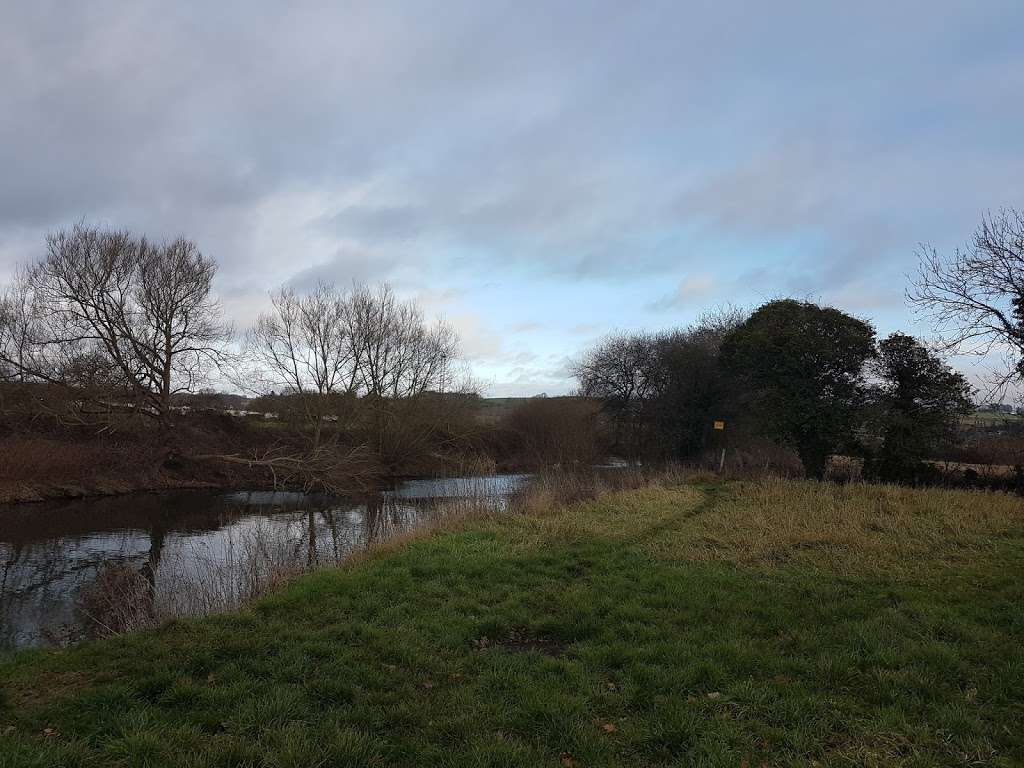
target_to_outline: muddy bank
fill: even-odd
[[[203,467],[200,471],[193,473],[168,472],[161,469],[154,471],[142,471],[132,474],[109,475],[99,474],[91,478],[67,479],[56,475],[51,481],[41,480],[22,481],[9,479],[0,479],[0,505],[5,504],[119,495],[147,491],[196,490],[224,490],[229,489],[260,490],[273,488],[273,480],[268,473],[257,469],[246,471],[235,469],[228,471],[219,471],[210,467]]]
[[[205,489],[214,490],[241,487],[237,484],[212,482],[179,478],[171,478],[155,483],[132,483],[117,479],[107,478],[83,485],[73,484],[31,484],[4,483],[0,484],[0,505],[8,504],[119,495],[145,491],[198,490]],[[263,485],[246,486],[246,488],[261,489]]]
[[[263,468],[192,460],[183,448],[191,443],[193,451],[237,452],[254,450],[245,440],[199,438],[191,433],[158,440],[149,435],[124,434],[105,439],[62,435],[8,434],[0,437],[0,504],[47,500],[116,495],[139,491],[183,489],[260,488],[273,486],[273,477]]]

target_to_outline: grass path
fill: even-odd
[[[469,523],[340,570],[311,574],[246,611],[61,651],[30,651],[0,661],[0,766],[501,766],[1024,765],[1024,521],[1019,500],[992,494],[922,492],[777,483],[643,489],[614,495],[551,514]],[[852,537],[839,518],[861,533]]]

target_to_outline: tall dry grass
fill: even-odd
[[[691,485],[643,488],[639,493],[601,499],[590,506],[559,515],[551,523],[598,536],[630,537],[656,557],[702,561],[722,561],[769,568],[792,563],[849,573],[886,572],[911,574],[917,571],[969,566],[974,559],[996,553],[1010,537],[1024,536],[1024,502],[1019,497],[982,490],[956,490],[862,483],[835,483],[775,478],[764,478],[702,488]]]
[[[770,566],[792,563],[806,564],[841,572],[862,573],[882,570],[910,574],[917,571],[968,565],[975,558],[996,553],[1006,537],[1024,534],[1024,502],[1019,497],[996,492],[851,483],[843,484],[765,478],[727,486],[700,514],[683,518],[672,535],[652,540],[649,546],[656,555],[706,561],[715,560]]]
[[[540,484],[524,510],[527,514],[501,522],[515,544],[529,548],[545,541],[604,538],[639,547],[657,558],[732,563],[742,566],[771,568],[789,565],[803,565],[839,573],[862,574],[883,571],[898,577],[950,567],[968,567],[975,559],[997,555],[1009,537],[1024,535],[1024,502],[1018,497],[999,492],[907,487],[861,483],[836,483],[769,478],[721,483],[717,478],[676,472],[660,476],[654,473],[631,478],[634,491],[598,493],[576,503],[566,504],[565,490]]]
[[[666,465],[654,467],[636,465],[602,471],[589,470],[581,471],[568,471],[552,470],[537,474],[523,490],[512,498],[510,507],[512,511],[525,515],[540,515],[565,509],[583,502],[596,500],[608,494],[647,487],[677,486],[685,482],[699,482],[713,479],[717,476],[703,470],[688,468],[681,465]]]

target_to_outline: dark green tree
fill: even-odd
[[[747,416],[763,435],[792,448],[797,452],[809,477],[824,477],[829,455],[853,442],[853,433],[862,401],[865,363],[874,352],[874,329],[866,322],[835,309],[792,299],[782,299],[767,303],[754,312],[749,319],[729,334],[723,342],[720,355],[722,365],[741,389],[741,400]]]
[[[955,439],[961,419],[972,409],[973,390],[962,375],[952,370],[937,356],[912,337],[901,333],[895,333],[878,344],[878,352],[868,368],[877,382],[872,388],[870,413],[874,428],[872,432],[880,438],[880,445],[867,464],[870,475],[881,480],[915,482],[930,474],[924,460],[944,443]]]
[[[736,308],[726,307],[705,314],[694,324],[686,328],[659,335],[656,339],[656,354],[654,358],[654,393],[648,411],[651,427],[651,444],[648,454],[654,458],[693,459],[707,449],[712,433],[713,420],[727,419],[733,429],[735,414],[729,377],[723,371],[719,362],[719,352],[724,338],[747,318]]]

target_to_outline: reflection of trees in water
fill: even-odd
[[[33,534],[25,529],[17,541],[0,543],[0,647],[38,644],[65,633],[68,639],[79,639],[87,621],[76,603],[84,586],[97,582],[105,567],[130,567],[144,581],[145,609],[154,620],[173,615],[194,615],[229,608],[249,599],[281,577],[339,563],[353,553],[456,511],[468,500],[452,496],[430,497],[427,484],[421,483],[415,495],[386,492],[359,498],[344,499],[288,494],[249,494],[211,499],[196,497],[194,508],[188,498],[147,498],[126,512],[106,499],[99,507],[97,527],[114,516],[132,526],[112,531],[90,531],[75,517],[76,535],[54,536],[54,525]],[[500,508],[500,496],[492,497],[495,508]]]
[[[381,493],[340,504],[335,500],[318,508],[312,506],[303,512],[302,544],[306,553],[306,567],[311,568],[340,563],[353,552],[390,538],[436,518],[440,506],[428,500],[400,499],[391,494]],[[285,526],[284,535],[297,533],[295,528]]]
[[[245,601],[264,582],[273,581],[276,572],[299,572],[342,562],[349,554],[412,528],[424,519],[433,519],[433,505],[423,500],[399,500],[388,494],[378,494],[359,500],[313,503],[303,510],[283,511],[281,505],[231,508],[219,530],[182,537],[158,516],[143,530],[29,542],[0,543],[0,646],[9,647],[79,639],[94,620],[82,612],[78,597],[86,586],[97,583],[105,568],[131,566],[144,580],[146,589],[132,598],[145,600],[144,610],[154,617],[170,605],[176,611],[195,614]],[[242,508],[260,522],[246,529],[237,522]],[[217,534],[229,543],[211,546]],[[211,576],[216,568],[235,572]],[[204,579],[219,583],[199,586]]]
[[[77,615],[75,604],[79,591],[109,563],[139,563],[142,557],[138,532],[124,532],[120,534],[0,544],[0,646],[10,647],[47,641],[56,642],[65,637],[75,639],[80,636],[81,617]]]
[[[416,525],[426,521],[430,516],[430,505],[420,500],[400,500],[389,494],[380,494],[374,501],[367,503],[365,513],[363,545],[368,546],[380,542],[411,529]]]
[[[146,603],[145,610],[152,617],[156,599],[156,574],[159,568],[164,546],[165,538],[167,533],[165,525],[161,521],[150,528],[148,532],[150,545],[146,559],[141,569],[141,574],[145,580],[147,587],[144,599]]]

